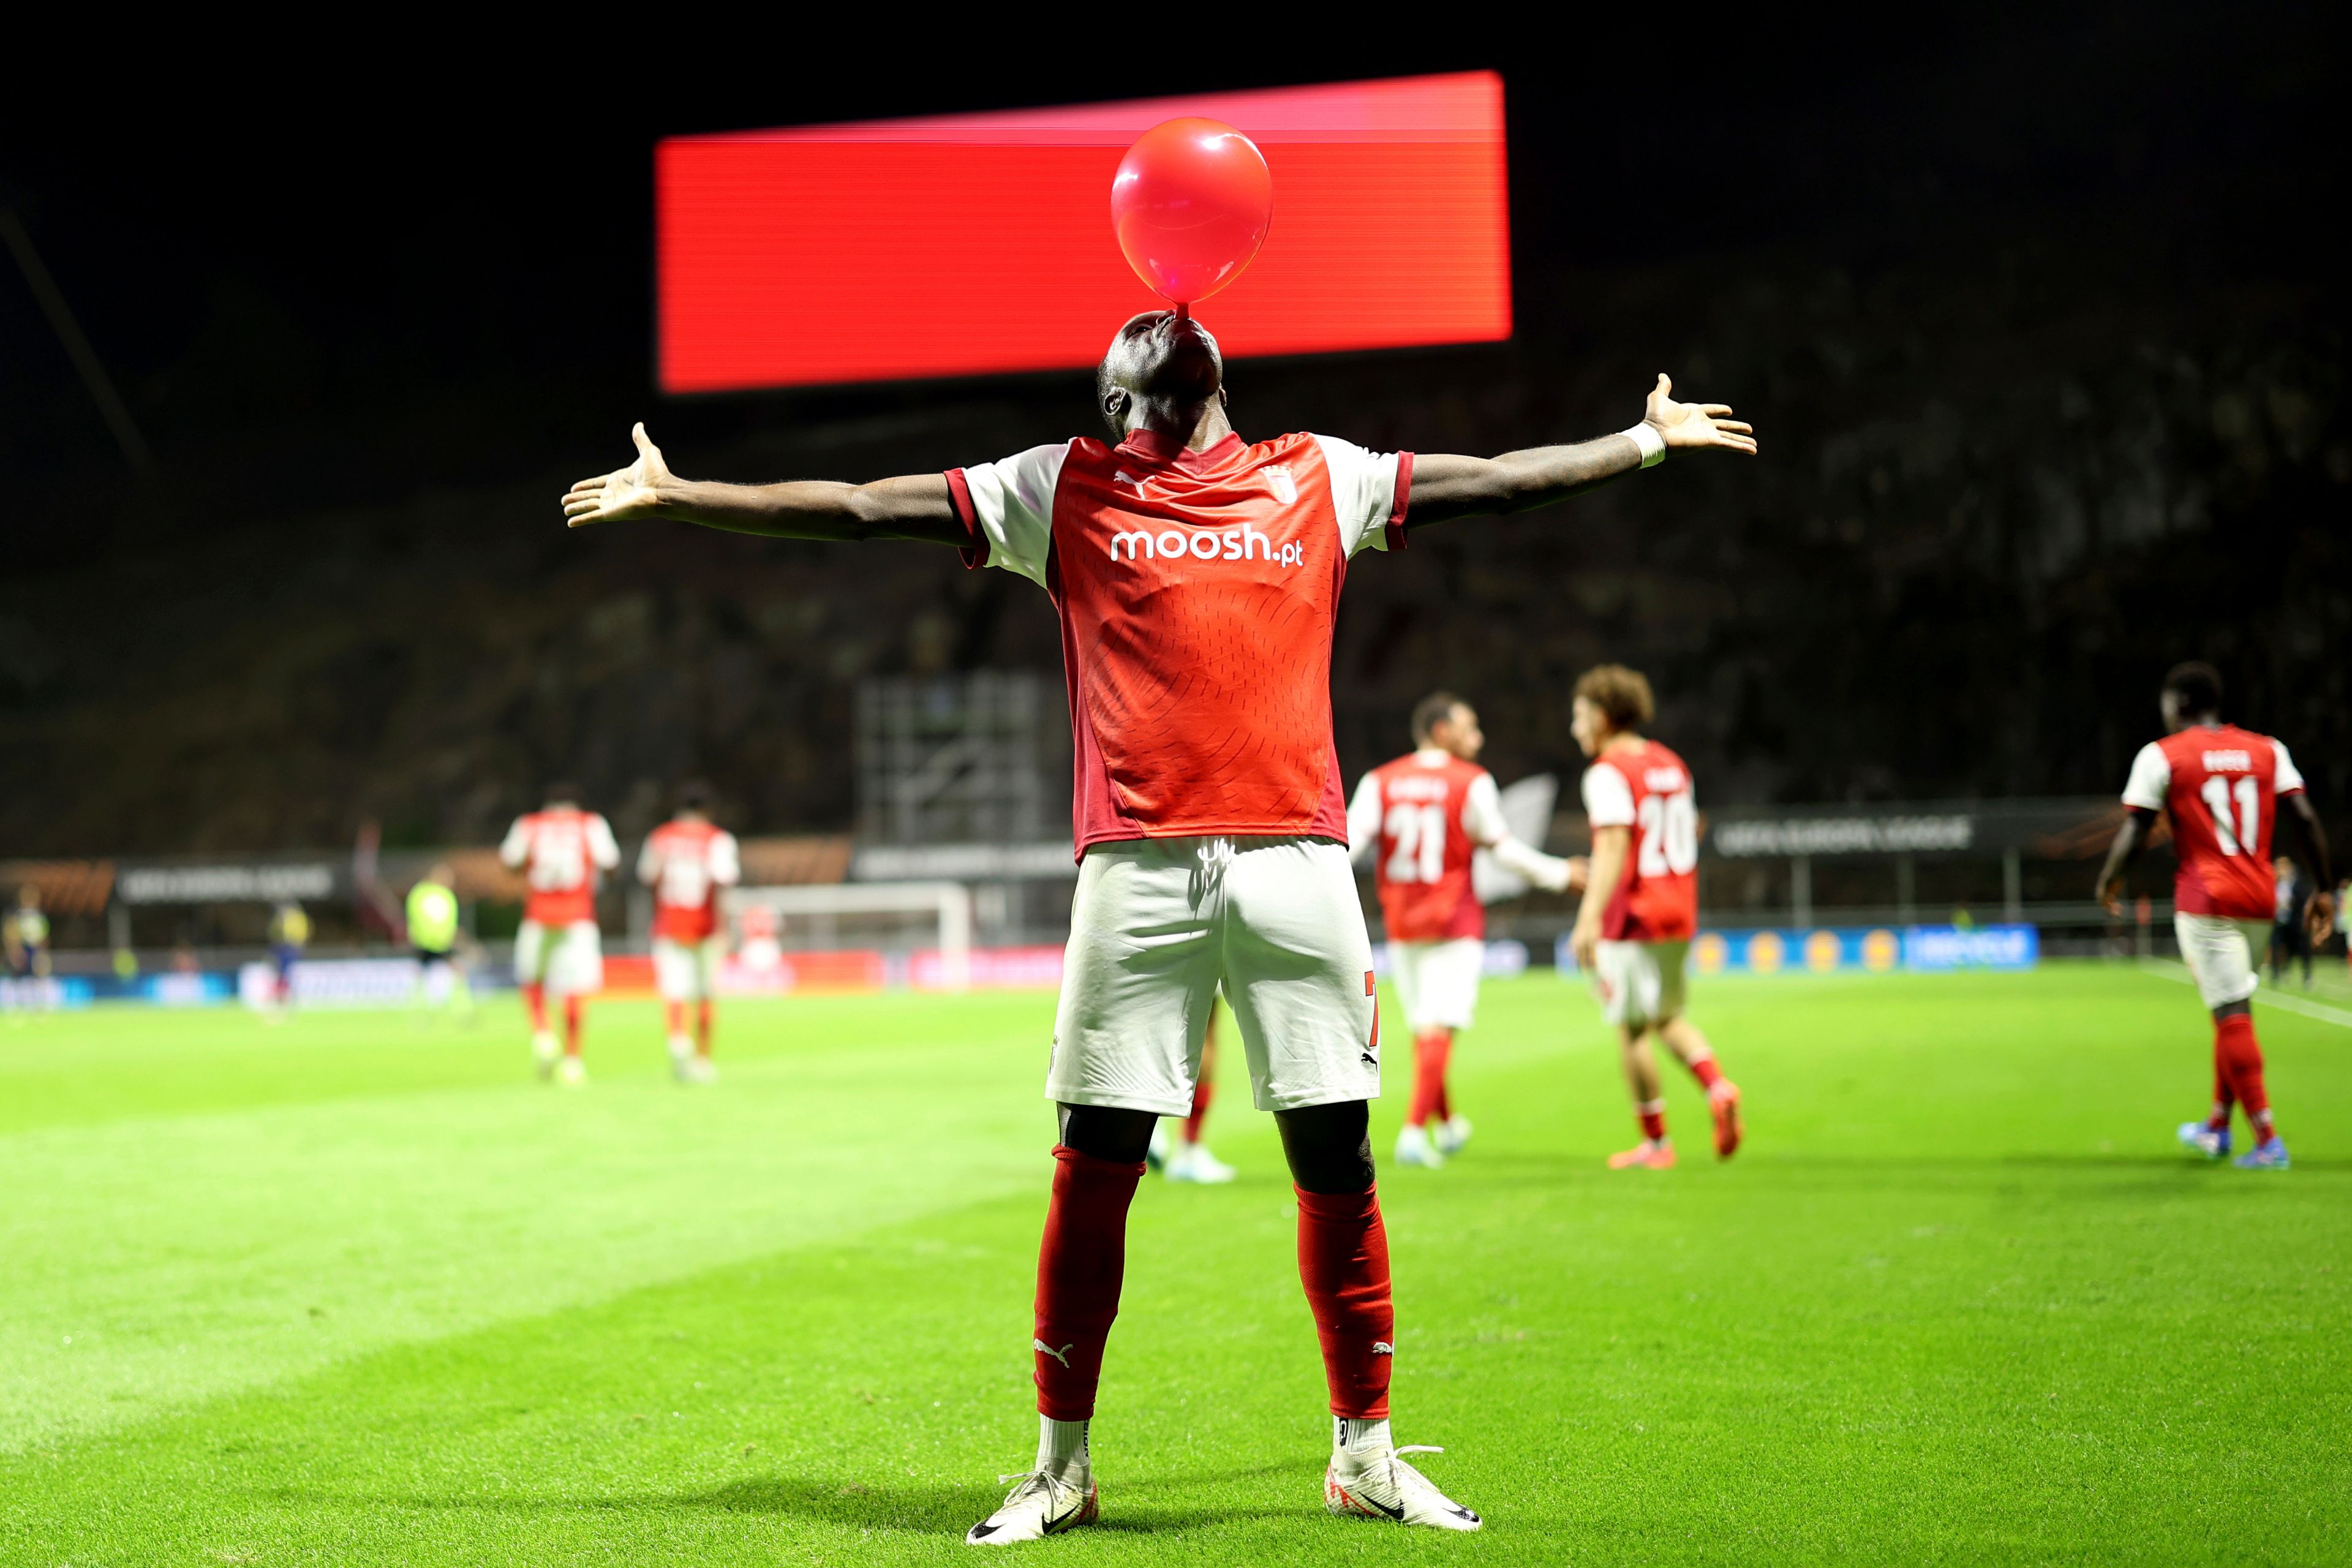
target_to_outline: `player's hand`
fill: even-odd
[[[2309,938],[2315,947],[2324,942],[2334,933],[2335,895],[2323,890],[2314,893],[2307,905],[2306,922]]]
[[[1672,378],[1662,373],[1648,397],[1643,418],[1657,431],[1667,447],[1718,447],[1754,455],[1759,449],[1750,425],[1729,418],[1733,409],[1724,405],[1678,403],[1672,398]]]
[[[1597,921],[1589,921],[1580,919],[1570,933],[1571,949],[1580,970],[1589,973],[1595,971],[1599,929]]]
[[[2120,879],[2104,879],[2096,889],[2097,901],[2109,916],[2120,918],[2123,913],[2122,883]]]
[[[632,435],[639,455],[629,467],[575,483],[562,500],[568,527],[577,527],[597,522],[632,520],[658,514],[657,488],[675,479],[657,447],[651,442],[641,421],[633,426]]]
[[[1590,880],[1591,862],[1589,857],[1571,857],[1567,859],[1567,876],[1563,890],[1580,893],[1588,887]]]

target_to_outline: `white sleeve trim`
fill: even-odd
[[[1587,770],[1581,782],[1581,796],[1591,827],[1633,826],[1636,816],[1632,792],[1621,772],[1604,763],[1596,763]]]
[[[498,853],[501,863],[510,868],[519,868],[524,866],[528,857],[530,840],[527,826],[528,817],[519,817],[514,821]]]
[[[587,819],[585,837],[592,859],[596,866],[607,871],[616,868],[621,861],[620,850],[608,823],[600,814],[590,813]]]
[[[709,867],[713,882],[723,887],[731,887],[740,882],[740,870],[738,841],[730,833],[719,832],[710,841]]]
[[[2169,763],[2160,746],[2149,742],[2136,756],[2121,799],[2128,807],[2159,812],[2165,808],[2169,792]]]
[[[1315,435],[1328,473],[1344,554],[1350,557],[1365,549],[1387,550],[1387,524],[1394,514],[1399,460],[1397,453],[1375,454],[1339,437]]]
[[[642,847],[636,869],[638,881],[649,886],[656,884],[658,879],[663,857],[659,847],[658,831],[648,835]]]
[[[1034,447],[1002,460],[968,467],[961,470],[987,549],[986,565],[1005,568],[1043,585],[1050,546],[1055,494],[1070,447],[1065,443]]]
[[[2273,795],[2283,795],[2302,791],[2305,788],[2305,783],[2291,758],[2288,749],[2283,742],[2273,739],[2272,742],[2275,754],[2273,783]]]
[[[1381,789],[1376,776],[1369,773],[1362,777],[1350,801],[1348,812],[1348,826],[1351,861],[1357,864],[1368,864],[1376,851],[1381,816]]]
[[[1473,844],[1484,847],[1493,847],[1510,837],[1508,826],[1502,813],[1498,788],[1491,773],[1481,773],[1469,785],[1464,805],[1463,821],[1465,833]]]

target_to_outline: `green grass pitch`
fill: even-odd
[[[1322,1512],[1323,1390],[1276,1141],[1230,1060],[1211,1139],[1244,1178],[1223,1191],[1147,1183],[1134,1207],[1128,1282],[1095,1429],[1106,1526],[1018,1551],[1066,1563],[2345,1563],[2352,1542],[2352,1029],[2268,1008],[2257,1012],[2294,1172],[2252,1175],[2185,1160],[2170,1130],[2204,1103],[2209,1030],[2188,987],[2128,967],[2055,965],[2031,975],[1700,982],[1694,1009],[1748,1097],[1750,1147],[1719,1167],[1689,1082],[1670,1089],[1685,1163],[1667,1174],[1603,1170],[1633,1130],[1591,1000],[1548,973],[1492,985],[1455,1060],[1475,1142],[1449,1170],[1382,1172],[1398,1285],[1398,1440],[1445,1446],[1426,1468],[1490,1521],[1476,1537],[1411,1532]],[[97,1012],[0,1024],[0,1552],[7,1564],[873,1563],[968,1561],[960,1538],[1033,1449],[1027,1314],[1052,1130],[1041,1087],[1049,996],[738,1002],[723,1010],[720,1085],[688,1091],[667,1081],[650,1004],[594,1008],[584,1093],[533,1084],[510,1003],[467,1032],[383,1016],[312,1015],[272,1029],[240,1013]],[[1383,1153],[1402,1111],[1402,1048],[1373,1128]]]

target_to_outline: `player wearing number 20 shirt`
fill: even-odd
[[[1036,447],[1000,461],[859,485],[811,482],[740,487],[678,480],[639,426],[635,463],[574,486],[563,504],[572,524],[654,516],[794,538],[918,540],[959,547],[969,564],[1024,577],[1046,592],[1060,625],[1074,742],[1074,836],[1081,864],[1047,1078],[1061,1131],[1037,1273],[1031,1349],[1041,1422],[1036,1463],[966,1539],[986,1546],[1038,1539],[1098,1516],[1088,1425],[1122,1278],[1127,1215],[1156,1119],[1186,1113],[1213,1002],[1221,986],[1240,1028],[1257,1103],[1276,1114],[1297,1194],[1300,1274],[1318,1330],[1335,1429],[1323,1500],[1335,1512],[1458,1531],[1481,1523],[1400,1456],[1387,1424],[1395,1334],[1387,1253],[1366,1132],[1380,1066],[1370,953],[1345,847],[1348,830],[1328,704],[1337,601],[1353,559],[1404,547],[1407,529],[1450,518],[1536,507],[1652,462],[1672,446],[1753,451],[1752,435],[1722,406],[1675,404],[1662,376],[1641,425],[1621,436],[1486,458],[1372,452],[1335,437],[1297,433],[1245,443],[1227,422],[1221,353],[1206,329],[1181,313],[1151,310],[1122,326],[1097,370],[1095,399],[1108,436]]]
[[[2273,1125],[2249,1002],[2259,987],[2259,961],[2274,913],[2273,831],[2282,817],[2298,825],[2318,887],[2332,887],[2326,843],[2287,747],[2276,739],[2221,721],[2221,677],[2210,665],[2190,662],[2174,668],[2158,694],[2168,734],[2146,745],[2135,759],[2122,798],[2128,816],[2102,871],[2098,892],[2111,910],[2119,910],[2123,872],[2145,846],[2147,831],[2159,812],[2169,821],[2177,858],[2174,927],[2180,952],[2216,1024],[2213,1104],[2207,1119],[2182,1124],[2178,1133],[2183,1144],[2210,1159],[2230,1152],[2232,1107],[2242,1107],[2253,1130],[2255,1146],[2236,1162],[2242,1168],[2285,1168],[2289,1158]],[[2331,908],[2324,893],[2309,917],[2323,931]]]
[[[1742,1140],[1739,1089],[1721,1074],[1706,1038],[1683,1016],[1687,951],[1696,928],[1697,817],[1691,773],[1675,752],[1638,732],[1654,713],[1651,688],[1641,673],[1612,664],[1585,672],[1574,689],[1572,731],[1591,761],[1580,788],[1594,841],[1584,897],[1570,941],[1579,963],[1591,974],[1606,1019],[1615,1026],[1643,1139],[1635,1147],[1611,1157],[1612,1168],[1664,1169],[1675,1163],[1651,1038],[1660,1038],[1707,1092],[1718,1157],[1729,1158]]]

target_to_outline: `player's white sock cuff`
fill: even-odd
[[[1647,468],[1662,461],[1666,449],[1662,436],[1645,420],[1634,425],[1622,433],[1638,446],[1642,454],[1641,468]]]
[[[1376,1420],[1334,1417],[1334,1446],[1358,1454],[1392,1447],[1390,1422],[1385,1418]]]
[[[1035,1469],[1066,1475],[1091,1468],[1088,1444],[1089,1421],[1060,1421],[1041,1415],[1041,1431]]]

